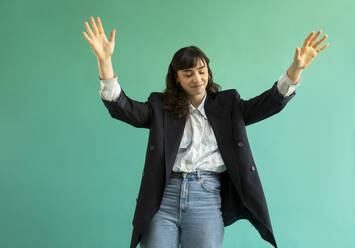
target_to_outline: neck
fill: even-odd
[[[196,108],[200,105],[206,93],[206,90],[205,92],[199,95],[194,95],[189,97],[191,98],[189,99],[192,105]]]

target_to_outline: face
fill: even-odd
[[[178,78],[176,79],[177,81],[187,93],[190,97],[204,96],[206,87],[208,83],[208,77],[209,79],[207,63],[199,58],[198,57],[197,62],[195,67],[182,70],[178,70],[177,73]]]

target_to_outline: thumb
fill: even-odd
[[[296,47],[296,52],[295,56],[298,60],[300,57],[300,48],[298,47]]]

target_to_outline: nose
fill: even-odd
[[[202,75],[198,74],[200,73],[195,73],[195,75],[193,77],[193,82],[196,83],[201,83],[202,79],[201,81]]]

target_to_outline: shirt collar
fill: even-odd
[[[207,118],[207,117],[205,113],[204,106],[205,100],[207,96],[207,91],[204,96],[200,105],[196,108],[189,102],[189,109],[191,114],[194,110],[196,110],[197,109],[202,115],[206,120]]]

